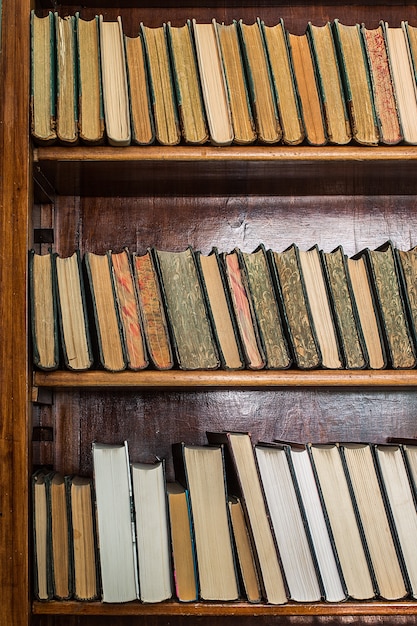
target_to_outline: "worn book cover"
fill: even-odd
[[[141,33],[134,37],[124,36],[126,58],[127,78],[129,91],[132,143],[138,145],[149,145],[153,143],[155,138],[155,132],[150,93],[149,79],[143,40]]]
[[[397,261],[397,265],[401,288],[401,292],[408,316],[410,328],[412,332],[415,345],[417,345],[417,246],[407,250],[402,250],[395,247],[394,252]]]

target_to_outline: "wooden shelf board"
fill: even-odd
[[[217,370],[213,371],[189,371],[173,370],[167,371],[143,370],[138,372],[126,371],[114,373],[106,371],[91,370],[84,372],[73,372],[59,370],[51,372],[35,371],[34,376],[34,386],[55,388],[104,387],[177,388],[258,388],[293,387],[417,387],[417,370],[314,370],[310,371],[292,370],[273,371],[269,370],[255,371],[246,370],[236,371]]]

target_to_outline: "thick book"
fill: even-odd
[[[417,89],[411,55],[409,42],[406,31],[406,23],[402,21],[400,26],[391,26],[386,22],[382,22],[383,29],[389,61],[390,60],[392,80],[395,93],[399,117],[403,139],[405,143],[414,145],[417,144],[417,126],[416,122],[417,114]]]
[[[233,140],[233,129],[228,97],[227,88],[215,20],[208,23],[202,23],[193,18],[192,23],[196,54],[202,93],[205,108],[210,140],[213,145],[219,146],[230,145]]]
[[[404,564],[408,590],[413,598],[417,598],[417,563],[415,557],[415,544],[414,540],[417,530],[417,513],[415,501],[415,497],[409,475],[400,444],[380,444],[373,446],[378,469],[381,477],[382,488],[388,503],[389,509],[391,513],[402,559]]]
[[[48,504],[46,482],[46,478],[49,472],[44,469],[39,469],[32,474],[31,483],[32,508],[33,512],[33,530],[32,534],[33,540],[33,581],[35,597],[40,601],[46,601],[53,599],[51,545],[50,539],[51,531],[51,519],[48,508]]]
[[[129,99],[124,42],[122,21],[120,15],[116,20],[108,21],[104,19],[103,15],[99,15],[99,23],[102,87],[106,134],[109,145],[120,146],[130,145],[131,137]]]
[[[327,144],[327,136],[323,108],[320,96],[317,74],[314,67],[311,46],[306,31],[300,35],[287,31],[287,38],[290,51],[296,91],[298,97],[304,128],[306,142],[311,145],[318,146]]]
[[[175,474],[176,479],[189,490],[196,550],[199,582],[199,593],[202,600],[232,601],[238,599],[239,591],[234,551],[230,523],[227,506],[227,494],[223,453],[223,447],[218,445],[208,446],[192,445],[181,442],[172,445]]]
[[[70,543],[69,514],[65,478],[60,472],[52,471],[45,476],[48,513],[51,519],[50,524],[50,538],[51,546],[50,550],[53,594],[54,598],[60,600],[66,600],[72,597],[73,591],[71,550]]]
[[[276,288],[277,297],[281,300],[284,320],[288,335],[288,339],[292,352],[294,364],[301,369],[311,369],[320,367],[322,360],[320,349],[316,335],[307,296],[303,275],[300,269],[299,258],[297,252],[297,247],[294,243],[281,253],[269,249],[268,254],[273,278]]]
[[[153,111],[155,138],[162,146],[175,146],[181,141],[181,137],[175,93],[167,40],[166,24],[154,28],[140,23],[140,31],[144,46],[148,71],[148,76],[152,110]]]
[[[101,81],[101,70],[99,36],[99,21],[98,16],[88,19],[82,19],[77,11],[75,15],[76,41],[76,54],[78,78],[78,114],[79,136],[84,143],[93,145],[102,143],[104,139],[104,116]]]
[[[379,133],[376,121],[369,71],[359,24],[347,25],[335,19],[332,24],[343,82],[345,98],[350,119],[353,140],[364,145],[377,145],[379,141]]]
[[[326,512],[322,505],[318,486],[310,459],[309,453],[306,445],[301,444],[287,443],[286,447],[293,478],[299,498],[300,506],[309,531],[312,546],[323,590],[323,599],[328,602],[340,602],[346,600],[347,594],[338,556]]]
[[[247,25],[242,19],[238,23],[240,32],[243,61],[248,80],[248,88],[258,139],[261,143],[272,144],[280,142],[282,138],[282,129],[279,118],[275,96],[273,90],[271,73],[268,61],[265,45],[259,20]]]
[[[139,589],[141,601],[150,603],[163,601],[171,598],[173,590],[172,583],[170,541],[168,519],[164,462],[161,460],[154,463],[144,463],[136,462],[131,464],[133,499],[135,514],[136,536],[139,576]]]
[[[245,145],[253,143],[257,137],[249,95],[246,75],[244,69],[242,53],[239,38],[239,34],[237,21],[233,20],[230,24],[216,22],[219,45],[223,62],[229,104],[233,130],[233,143],[240,145]]]
[[[293,363],[284,331],[282,317],[277,298],[264,245],[260,244],[253,252],[238,251],[241,266],[245,274],[246,280],[252,300],[255,317],[258,325],[261,343],[266,361],[266,367],[270,369],[287,369]]]
[[[124,34],[124,39],[126,58],[127,78],[129,95],[131,130],[131,140],[133,144],[140,145],[149,145],[153,143],[155,138],[155,134],[147,67],[143,39],[140,32],[138,35],[131,37]]]
[[[51,10],[44,16],[38,16],[33,9],[30,16],[31,29],[31,87],[30,100],[31,122],[31,134],[35,142],[42,144],[52,144],[57,140],[56,130],[56,75],[55,46],[55,33],[54,14]]]
[[[67,475],[65,479],[68,503],[69,519],[70,545],[72,553],[72,570],[73,598],[80,601],[88,601],[97,600],[100,596],[99,559],[97,540],[95,497],[92,478],[75,475]]]
[[[380,142],[389,145],[394,145],[399,143],[402,139],[401,127],[399,122],[396,98],[393,87],[390,64],[387,53],[383,29],[381,25],[375,28],[368,28],[362,23],[361,30],[366,54],[368,62],[370,80],[372,89],[375,114],[379,130]]]
[[[78,140],[78,87],[76,41],[75,20],[75,15],[69,15],[62,17],[57,13],[54,13],[56,34],[55,40],[56,44],[56,130],[59,141],[65,144],[75,144]]]
[[[33,364],[43,370],[55,370],[59,365],[59,334],[58,329],[55,273],[52,252],[41,254],[37,253],[32,249],[29,253],[29,288],[31,311],[31,320]]]
[[[298,145],[304,140],[305,134],[294,79],[292,63],[285,28],[282,18],[278,23],[271,26],[266,25],[264,21],[260,21],[271,71],[272,82],[278,109],[282,132],[282,139],[284,144],[293,145]]]
[[[208,443],[224,445],[225,455],[226,476],[228,487],[228,493],[241,499],[254,547],[260,574],[263,598],[269,603],[278,605],[287,603],[287,589],[275,540],[260,478],[259,471],[251,437],[247,432],[207,432]]]
[[[220,366],[220,362],[214,337],[194,256],[193,250],[189,247],[179,252],[153,249],[154,257],[161,281],[161,289],[166,306],[168,320],[172,335],[172,341],[179,367],[186,370],[209,369],[216,369]]]
[[[173,572],[176,598],[181,602],[193,602],[198,600],[198,577],[194,535],[188,490],[178,482],[174,481],[166,484],[171,543]]]
[[[92,442],[93,458],[94,480],[96,498],[97,523],[100,558],[100,571],[103,602],[120,603],[131,601],[139,598],[136,540],[133,512],[133,502],[130,463],[127,442],[120,444],[109,444]]]
[[[134,275],[140,310],[142,316],[143,330],[146,341],[147,352],[152,364],[157,369],[164,370],[173,368],[174,360],[166,314],[158,276],[151,251],[147,250],[144,254],[133,254],[132,258]]]
[[[368,357],[368,365],[370,369],[382,369],[387,365],[386,355],[375,298],[371,285],[368,267],[365,259],[363,255],[346,258],[348,274],[358,314],[358,318],[361,326]]]
[[[338,145],[348,144],[351,140],[352,134],[345,102],[342,83],[332,30],[330,21],[321,26],[314,25],[309,21],[306,31],[311,46],[323,107],[328,139],[330,143]]]
[[[411,329],[415,345],[417,342],[417,247],[413,247],[408,250],[403,250],[395,247],[394,251],[396,258],[399,277],[400,278],[401,292],[408,315],[409,323]]]
[[[53,257],[55,266],[57,293],[57,311],[60,330],[60,338],[64,363],[68,369],[76,371],[88,370],[93,364],[93,357],[86,303],[86,299],[81,257],[79,249],[72,254],[65,257],[55,253]]]
[[[390,515],[387,510],[381,489],[371,444],[365,443],[341,443],[339,447],[351,487],[357,511],[365,538],[375,580],[377,596],[387,600],[398,600],[406,597],[408,593],[394,535],[392,529]]]
[[[188,20],[183,26],[174,26],[168,21],[167,26],[167,37],[173,74],[173,81],[177,99],[180,124],[184,140],[187,144],[196,145],[204,144],[209,137],[201,90],[200,80],[193,38],[191,22]]]
[[[95,339],[99,362],[104,369],[111,371],[120,371],[126,369],[126,358],[119,311],[117,305],[109,255],[107,253],[101,254],[86,252],[83,257],[86,270],[86,279],[89,289],[88,294],[89,296],[92,322],[91,327],[96,329],[93,341]]]
[[[402,295],[399,275],[392,243],[389,241],[374,250],[368,248],[363,251],[369,267],[369,273],[377,304],[377,309],[380,316],[380,324],[390,365],[394,369],[408,369],[416,366],[416,351],[414,346],[404,301]]]
[[[344,365],[348,369],[362,369],[368,366],[368,356],[360,322],[355,299],[353,294],[351,282],[347,267],[347,260],[341,245],[330,252],[321,251],[321,256],[325,278],[329,291],[330,299],[339,340],[339,344],[343,354]]]
[[[195,251],[195,259],[200,275],[201,281],[213,327],[214,335],[216,339],[221,365],[225,369],[235,370],[244,368],[245,364],[238,331],[229,292],[224,274],[224,269],[217,250],[213,248],[209,254],[204,254],[199,251]]]
[[[115,299],[118,307],[122,330],[127,366],[129,369],[136,370],[144,369],[148,365],[148,361],[145,344],[140,310],[135,285],[130,253],[126,248],[119,252],[109,251],[109,256],[114,287]]]
[[[348,596],[352,599],[361,600],[371,599],[375,597],[375,591],[366,546],[359,526],[349,485],[337,444],[309,444],[307,448],[309,452],[325,514],[327,515]]]
[[[255,370],[264,368],[266,361],[260,338],[258,323],[256,319],[254,307],[251,294],[246,276],[239,262],[239,250],[235,249],[234,251],[222,254],[226,279],[237,324],[240,335],[241,343],[247,367]]]
[[[254,447],[265,496],[289,592],[290,599],[299,602],[317,602],[321,600],[322,594],[321,584],[317,575],[317,569],[308,529],[303,518],[285,447],[277,444],[269,444],[258,443]]]

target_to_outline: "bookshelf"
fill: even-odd
[[[34,603],[31,587],[31,516],[29,480],[33,467],[44,463],[66,473],[92,473],[91,443],[95,438],[114,443],[128,438],[132,459],[149,461],[155,454],[169,458],[172,441],[204,442],[206,429],[250,430],[256,439],[384,441],[387,436],[416,437],[415,412],[417,371],[209,372],[124,372],[119,374],[91,371],[81,374],[32,372],[28,340],[27,249],[45,250],[51,245],[64,256],[78,247],[99,252],[128,245],[131,250],[143,250],[150,245],[181,250],[189,244],[208,252],[213,244],[226,251],[238,245],[250,252],[261,242],[281,250],[294,241],[304,248],[317,243],[327,251],[342,243],[347,254],[379,245],[389,238],[405,249],[416,243],[417,146],[365,148],[358,146],[311,148],[306,146],[184,147],[32,147],[29,132],[29,10],[47,11],[52,3],[23,0],[3,0],[0,66],[3,87],[0,96],[0,242],[1,317],[0,334],[1,411],[0,422],[0,558],[0,623],[11,625],[96,626],[101,623],[146,625],[209,623],[218,626],[235,623],[325,623],[330,618],[338,621],[416,623],[417,607],[414,601],[271,606],[240,603],[162,603],[157,605],[60,602]],[[80,9],[87,18],[102,12],[108,20],[122,15],[126,33],[132,35],[141,20],[153,26],[168,20],[182,25],[187,18],[253,21],[258,15],[274,24],[281,16],[290,30],[302,33],[308,20],[318,23],[338,17],[342,22],[364,21],[371,27],[381,19],[397,24],[402,18],[417,24],[417,7],[406,2],[350,4],[245,0],[213,1],[210,9],[196,0],[161,0],[159,4],[126,0],[87,0]],[[62,15],[80,10],[77,3],[53,4]],[[172,476],[172,465],[167,461],[168,476]]]

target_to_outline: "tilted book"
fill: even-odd
[[[400,281],[402,297],[407,311],[409,322],[415,345],[417,345],[417,247],[414,247],[408,250],[402,250],[395,247],[394,252],[397,262],[398,273]]]

